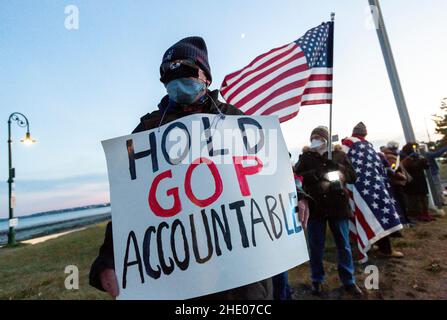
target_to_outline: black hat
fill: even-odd
[[[172,46],[167,50],[163,56],[162,65],[176,60],[188,59],[194,62],[199,68],[203,70],[207,78],[211,82],[212,80],[210,66],[209,66],[207,49],[205,41],[200,37],[188,37],[179,41]],[[163,82],[164,71],[162,67],[160,67],[160,74],[162,78],[161,81]]]

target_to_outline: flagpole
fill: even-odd
[[[409,142],[416,142],[416,140],[411,121],[404,96],[395,62],[390,43],[385,25],[384,20],[379,2],[379,0],[368,0],[371,7],[376,9],[372,13],[377,15],[376,19],[377,19],[376,29],[389,77],[393,91],[397,107],[401,121],[406,141]]]
[[[406,142],[416,142],[416,138],[410,118],[401,84],[394,58],[384,20],[379,0],[368,0],[372,13],[378,15],[375,17],[376,21],[376,29],[389,77],[393,91],[394,96],[404,133]],[[436,190],[433,184],[429,182],[430,194],[430,204],[434,203],[433,196]],[[426,174],[429,181],[433,178],[427,176],[432,174],[427,169]]]
[[[332,154],[332,118],[333,106],[332,102],[333,100],[331,99],[329,114],[329,134],[328,141],[328,159],[331,160],[333,159]],[[332,31],[332,39],[334,40],[335,19],[335,13],[333,12],[331,13]],[[333,56],[334,56],[334,41],[332,41],[331,46],[332,46],[331,51]],[[333,87],[333,78],[332,80],[332,89]],[[332,74],[334,74],[335,73],[333,71]],[[334,79],[334,75],[332,76]],[[333,61],[333,57],[332,56],[332,58]],[[333,95],[333,90],[332,93]]]

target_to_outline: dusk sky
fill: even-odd
[[[23,112],[30,120],[32,134],[39,142],[29,148],[17,142],[25,135],[25,130],[13,124],[13,163],[16,168],[17,215],[104,202],[109,201],[106,164],[101,141],[131,133],[141,116],[155,109],[159,101],[165,94],[165,89],[159,81],[159,67],[163,53],[172,44],[184,37],[194,35],[202,36],[207,43],[213,79],[212,89],[218,89],[225,75],[243,67],[260,54],[298,39],[309,29],[329,19],[331,11],[336,11],[334,85],[334,133],[342,138],[350,135],[354,125],[363,120],[369,128],[369,139],[378,147],[390,140],[403,141],[403,133],[376,33],[372,26],[367,0],[215,1],[206,0],[152,2],[143,0],[123,1],[116,0],[72,1],[34,0],[4,1],[0,2],[0,190],[0,218],[7,218],[7,118],[14,111]],[[382,0],[382,6],[393,50],[417,139],[427,141],[426,123],[433,140],[435,136],[431,116],[439,111],[442,98],[447,97],[446,76],[447,30],[445,26],[446,0],[413,1],[397,0]],[[303,107],[298,117],[282,125],[287,144],[296,159],[299,150],[307,143],[311,131],[315,126],[328,124],[328,105]],[[64,11],[67,5],[75,5],[79,10],[79,30],[66,30],[64,23],[67,15]]]

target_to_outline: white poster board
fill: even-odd
[[[196,114],[175,121],[156,129],[109,140],[103,142],[107,161],[111,198],[115,263],[120,292],[119,299],[187,299],[223,291],[263,280],[290,269],[308,260],[306,241],[295,211],[296,201],[296,191],[288,152],[276,117],[221,116],[209,114]]]

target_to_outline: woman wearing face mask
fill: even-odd
[[[318,127],[313,130],[310,138],[311,144],[309,150],[303,153],[295,167],[296,174],[303,177],[303,188],[311,198],[309,205],[308,239],[309,241],[312,291],[314,295],[322,295],[322,284],[324,280],[323,255],[324,250],[327,224],[332,232],[338,253],[338,270],[340,279],[347,293],[357,297],[361,296],[362,292],[355,283],[353,261],[349,239],[349,218],[353,215],[349,202],[349,195],[345,189],[346,183],[354,183],[357,178],[349,160],[343,151],[337,150],[332,152],[333,160],[328,160],[328,143],[329,135],[326,127]]]

